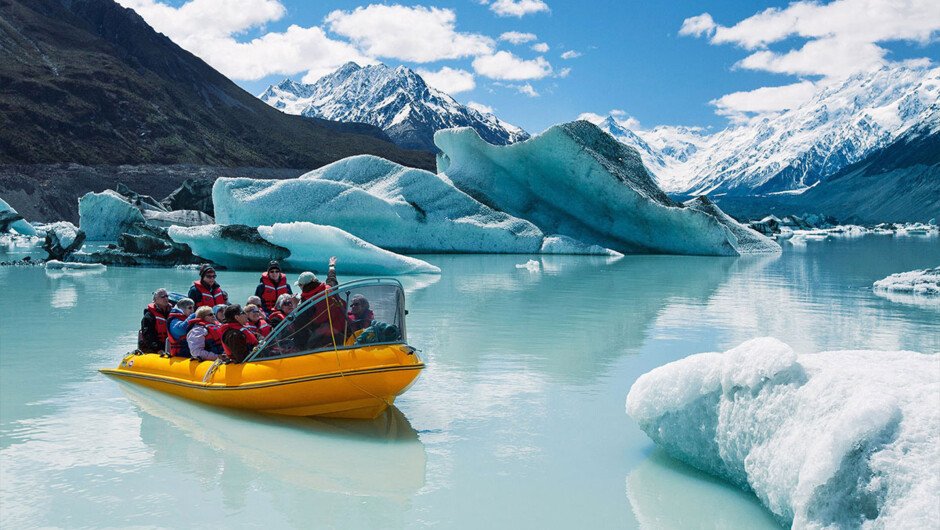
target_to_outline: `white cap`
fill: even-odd
[[[296,283],[295,284],[299,287],[301,287],[311,283],[317,280],[317,276],[312,272],[307,271],[300,274]]]

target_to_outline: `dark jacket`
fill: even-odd
[[[155,353],[164,350],[165,344],[165,338],[162,339],[158,337],[156,317],[148,308],[145,308],[143,317],[141,323],[141,327],[138,348],[145,353]],[[169,306],[164,315],[164,319],[168,316],[170,312]]]

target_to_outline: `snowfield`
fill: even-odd
[[[625,409],[654,442],[675,458],[753,491],[762,503],[784,523],[799,528],[932,528],[940,518],[940,454],[940,405],[940,356],[903,351],[836,351],[800,355],[775,338],[754,339],[724,353],[702,353],[662,366],[640,377],[630,390]]]

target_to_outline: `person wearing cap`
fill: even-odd
[[[218,304],[227,304],[227,295],[216,281],[216,271],[210,264],[203,264],[199,269],[200,280],[194,282],[188,293],[188,298],[192,299],[195,303],[197,308],[203,306],[212,307]]]
[[[138,349],[145,353],[154,353],[163,354],[168,333],[167,322],[171,308],[168,292],[164,287],[153,292],[153,301],[145,308],[138,337]]]
[[[298,331],[299,340],[297,344],[305,344],[307,349],[317,349],[333,343],[344,344],[347,318],[345,305],[337,295],[330,295],[315,303],[313,307],[305,310],[298,316],[294,324]],[[314,273],[308,271],[301,274],[298,279],[297,284],[302,291],[300,305],[337,286],[335,267],[337,260],[335,256],[329,259],[329,269],[326,282],[320,282]]]
[[[234,304],[226,308],[224,313],[225,321],[221,328],[222,345],[224,352],[228,359],[236,363],[243,362],[258,343],[258,339],[245,326],[248,322],[248,317],[239,304]]]
[[[270,314],[275,308],[275,304],[279,297],[284,294],[292,294],[292,292],[285,275],[281,272],[279,263],[273,260],[269,262],[266,272],[262,273],[260,280],[254,295],[261,299],[261,307],[266,314]]]
[[[224,311],[228,306],[225,304],[217,304],[211,309],[216,321],[215,326],[216,328],[220,328],[224,320]]]
[[[167,353],[172,356],[186,357],[190,357],[189,347],[186,340],[186,336],[192,327],[192,321],[195,308],[194,301],[188,298],[183,298],[177,302],[176,306],[171,311],[167,319],[168,334],[167,341]]]

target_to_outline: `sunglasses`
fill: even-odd
[[[208,278],[215,278],[218,276],[215,274],[206,274],[205,277]]]
[[[249,313],[260,313],[260,310],[254,309],[256,310],[250,310]]]
[[[168,298],[168,295],[164,294],[160,295],[158,295],[158,298]]]
[[[293,306],[293,302],[284,302],[283,301],[282,306]]]

